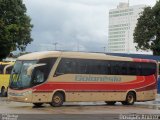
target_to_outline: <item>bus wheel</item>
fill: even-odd
[[[7,97],[7,91],[6,93],[4,86],[1,90],[1,96],[3,97]]]
[[[33,106],[40,107],[44,104],[42,103],[32,103],[35,105]]]
[[[116,101],[106,101],[104,102],[108,105],[115,105]]]
[[[133,92],[129,92],[126,97],[126,101],[122,101],[122,104],[125,105],[133,105],[136,99],[136,97],[134,93]]]
[[[64,99],[64,95],[58,92],[54,94],[52,100],[53,101],[49,104],[54,107],[59,107],[63,105]]]

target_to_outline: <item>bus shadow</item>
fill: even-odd
[[[33,109],[39,108],[43,108],[48,107],[44,105],[42,106],[32,106]]]

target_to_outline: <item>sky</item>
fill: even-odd
[[[27,46],[26,51],[31,52],[39,51],[54,50],[60,50],[77,51],[100,52],[104,52],[107,44],[108,36],[108,32],[109,10],[116,8],[119,2],[128,2],[128,0],[23,0],[26,6],[27,10],[27,14],[31,17],[32,21],[31,22],[34,26],[31,34],[34,41],[29,45]],[[156,3],[156,0],[129,0],[130,6],[142,4],[152,6]],[[56,48],[54,47],[56,42]]]

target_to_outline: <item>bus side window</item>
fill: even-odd
[[[116,62],[115,69],[115,75],[120,75],[121,73],[120,62]]]
[[[65,74],[71,73],[72,71],[72,63],[69,61],[65,61],[63,64],[63,69]]]
[[[112,61],[111,64],[111,75],[119,75],[120,74],[119,67],[119,63],[115,61]]]
[[[109,69],[108,68],[109,64],[110,65],[108,61],[96,60],[81,60],[83,59],[79,60],[78,65],[79,66],[77,66],[79,71],[77,72],[80,74],[95,74],[104,75],[110,73]]]
[[[87,60],[86,63],[87,61],[86,68],[86,74],[98,74],[99,70],[100,71],[98,67],[99,64],[98,63],[96,60]]]
[[[137,74],[137,70],[136,65],[135,63],[129,62],[128,65],[128,70],[129,68],[128,74],[131,75],[136,75]]]
[[[105,64],[106,68],[106,72],[105,70],[106,74],[111,75],[111,66],[110,62],[106,62]]]
[[[151,71],[149,74],[151,75],[152,74],[157,74],[157,65],[154,63],[150,63],[149,68]]]
[[[77,64],[76,60],[64,58],[63,60],[63,57],[58,66],[55,74],[57,75],[55,76],[66,74],[72,74],[77,72]]]
[[[109,74],[109,68],[108,70],[109,62],[107,61],[99,61],[97,66],[98,72],[97,73],[102,75],[106,75]]]
[[[64,73],[68,74],[72,74],[76,73],[76,61],[71,59],[69,59],[65,61],[64,66],[64,71],[65,69]]]
[[[122,75],[128,75],[128,62],[120,62],[120,68],[119,68],[121,76]]]
[[[137,63],[137,71],[136,75],[142,76],[140,75],[142,75],[142,67],[141,63]]]
[[[106,62],[104,61],[100,61],[98,67],[100,72],[99,73],[99,74],[106,75],[108,71]]]
[[[142,68],[142,75],[148,76],[149,75],[155,74],[156,72],[156,64],[152,63],[143,63],[141,64]]]
[[[78,59],[77,64],[77,73],[80,74],[86,74],[87,72],[87,60],[83,59]]]
[[[142,63],[141,66],[142,71],[141,75],[144,75],[145,76],[150,74],[151,70],[150,68],[149,70],[149,64],[148,63],[146,64],[147,63]]]

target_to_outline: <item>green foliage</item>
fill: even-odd
[[[140,16],[140,19],[139,17],[138,22],[134,32],[134,42],[138,44],[136,48],[139,49],[145,50],[149,50],[153,51],[153,54],[156,55],[160,55],[160,1],[158,2],[157,2],[155,6],[151,8],[152,7],[146,7]]]
[[[33,25],[30,24],[31,20],[29,16],[27,16],[26,11],[27,10],[22,0],[0,0],[0,59],[1,59],[7,56],[12,51],[18,49],[22,51],[24,51],[27,45],[28,44],[32,42],[31,34],[31,30],[33,26]]]

